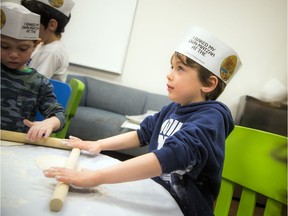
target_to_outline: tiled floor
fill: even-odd
[[[236,216],[238,204],[238,200],[236,199],[235,198],[232,202],[229,214],[229,216]],[[264,214],[264,209],[263,204],[257,204],[254,211],[254,215],[252,216],[263,216]],[[281,215],[283,216],[287,216],[287,207],[286,209],[284,208]]]
[[[232,202],[230,209],[229,216],[235,216],[237,215],[238,201],[239,200],[234,199]],[[264,215],[264,211],[263,207],[259,206],[256,206],[254,213],[254,216],[262,216]]]

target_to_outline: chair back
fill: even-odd
[[[69,82],[70,87],[71,85],[72,91],[70,97],[68,101],[67,106],[65,110],[66,116],[66,123],[63,129],[55,134],[53,134],[54,137],[61,138],[65,138],[67,132],[70,125],[71,119],[75,114],[81,100],[82,95],[84,91],[85,87],[84,83],[78,79],[74,78],[71,78]]]
[[[267,198],[264,207],[264,216],[273,215],[284,215],[283,211],[287,208],[287,137],[255,129],[239,126],[235,126],[235,128],[226,140],[224,166],[222,176],[222,181],[219,195],[216,201],[214,210],[215,216],[224,216],[229,215],[230,208],[233,197],[235,186],[240,185],[242,189],[236,216],[247,216],[254,215],[254,212],[257,198],[259,194]]]
[[[50,79],[49,82],[53,85],[54,91],[53,89],[55,96],[56,94],[57,102],[61,104],[64,110],[65,110],[67,104],[71,94],[72,90],[69,84],[67,83],[62,82],[57,80]],[[40,113],[38,110],[34,119],[34,121],[40,121],[44,120],[44,118]]]

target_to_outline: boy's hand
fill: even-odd
[[[63,182],[70,185],[81,187],[93,187],[98,185],[99,184],[97,176],[97,172],[91,170],[83,169],[80,171],[65,168],[55,167],[51,167],[51,168],[44,170],[43,171],[45,176],[50,178],[54,178],[59,181]]]
[[[100,145],[97,144],[97,142],[89,141],[84,141],[78,138],[73,136],[69,136],[69,139],[64,139],[62,143],[70,147],[74,148],[78,148],[82,150],[85,150],[93,154],[99,154],[101,151]]]
[[[53,126],[44,121],[38,121],[32,122],[26,119],[23,122],[26,126],[30,127],[30,128],[27,134],[27,138],[28,140],[33,142],[38,141],[43,138],[48,138],[52,132],[53,130]]]

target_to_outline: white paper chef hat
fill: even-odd
[[[4,2],[0,4],[1,8],[1,34],[7,36],[17,39],[22,40],[38,40],[39,36],[40,20],[40,15],[34,13],[30,11],[23,6],[19,4],[11,2]]]
[[[38,1],[46,4],[54,8],[62,13],[68,17],[69,17],[70,14],[73,7],[75,3],[71,0],[36,0]]]
[[[207,31],[197,26],[193,26],[188,32],[184,39],[180,44],[176,51],[184,55],[198,63],[213,73],[227,84],[235,73],[236,69],[242,64],[237,54],[234,50]]]

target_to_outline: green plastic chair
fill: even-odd
[[[240,199],[237,211],[237,216],[253,216],[255,207],[257,195],[261,194],[263,196],[267,198],[264,208],[264,216],[276,216],[284,215],[284,209],[287,205],[287,137],[282,136],[267,132],[250,128],[240,126],[236,126],[232,133],[229,136],[226,141],[224,166],[222,176],[222,181],[219,195],[216,201],[214,211],[215,216],[228,216],[233,196],[234,190],[236,185],[240,185],[242,188]]]
[[[51,135],[52,137],[61,138],[65,138],[66,135],[69,127],[70,125],[71,120],[74,116],[77,110],[79,104],[81,100],[82,95],[85,88],[85,86],[83,82],[75,78],[72,78],[69,83],[70,87],[71,85],[72,91],[70,97],[65,110],[66,118],[66,123],[64,128],[60,131]]]

